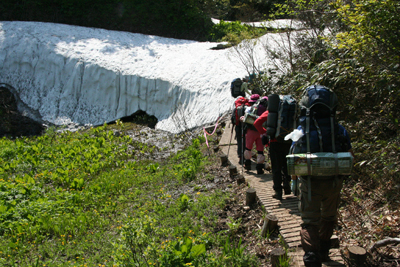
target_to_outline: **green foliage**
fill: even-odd
[[[186,150],[178,153],[173,160],[182,161],[182,163],[174,165],[175,170],[181,173],[181,176],[184,180],[189,181],[194,180],[196,176],[196,173],[198,173],[202,166],[203,162],[203,154],[199,151],[200,141],[199,139],[194,139],[192,145]]]
[[[242,218],[237,219],[239,220],[232,219],[234,218],[229,217],[230,222],[227,222],[227,224],[229,228],[229,232],[231,236],[235,235],[239,229],[241,225],[241,220]]]
[[[222,249],[222,253],[212,266],[233,266],[237,267],[256,266],[256,261],[254,257],[255,256],[247,255],[244,252],[247,246],[242,245],[242,239],[240,238],[238,242],[232,241],[228,236],[223,245]]]
[[[240,21],[230,22],[226,22],[222,20],[217,24],[214,24],[209,34],[209,38],[207,38],[211,41],[222,41],[224,37],[230,34],[237,36],[238,36],[243,32],[247,32],[252,28],[247,25],[242,24]]]
[[[4,138],[0,140],[0,266],[14,266],[16,261],[21,266],[72,266],[83,265],[94,266],[115,264],[119,266],[144,266],[148,265],[167,266],[207,266],[213,262],[218,262],[218,247],[221,239],[225,239],[226,231],[210,234],[216,222],[218,209],[222,207],[229,196],[227,192],[214,191],[206,194],[197,192],[201,185],[193,185],[193,191],[186,191],[191,185],[184,184],[186,180],[195,184],[197,174],[208,161],[201,153],[204,138],[193,139],[191,146],[179,153],[163,164],[157,162],[133,160],[136,153],[152,154],[154,150],[144,144],[133,142],[129,136],[117,136],[110,130],[111,126],[105,125],[82,132],[70,132],[58,133],[50,128],[44,136],[11,140]],[[119,120],[113,128],[121,129],[128,127]],[[249,257],[243,251],[242,258]]]
[[[237,45],[241,41],[245,39],[250,39],[259,37],[266,33],[268,30],[264,28],[260,27],[253,27],[249,25],[241,23],[240,21],[228,22],[221,20],[218,24],[214,24],[209,33],[209,37],[207,38],[211,41],[215,41],[217,42],[224,41],[228,41],[232,45]]]
[[[400,54],[398,50],[400,46],[400,17],[397,15],[400,11],[400,5],[398,1],[394,0],[377,1],[375,0],[354,0],[349,4],[340,0],[335,1],[336,10],[342,20],[348,28],[348,30],[337,34],[336,39],[338,42],[337,47],[348,49],[352,52],[354,56],[360,59],[365,60],[373,64],[385,64],[387,65],[398,64],[400,58]]]

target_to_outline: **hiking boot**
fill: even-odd
[[[256,167],[257,173],[258,175],[263,174],[264,174],[264,169],[263,171],[264,167],[264,164],[257,164]]]
[[[272,197],[278,200],[282,200],[282,192],[279,192],[275,191],[275,193]]]
[[[290,185],[285,185],[284,188],[284,194],[286,195],[290,195],[292,191],[291,190]]]
[[[329,256],[329,252],[331,245],[331,240],[320,240],[320,254],[321,262],[327,262],[331,261],[330,257]]]
[[[306,252],[303,257],[304,265],[307,267],[321,267],[322,265],[320,259],[319,259],[317,254],[313,252]]]
[[[251,160],[247,159],[246,159],[244,163],[245,165],[245,169],[249,171],[250,169],[251,171]]]
[[[328,252],[320,253],[321,262],[330,262],[331,260],[329,254],[329,250]]]

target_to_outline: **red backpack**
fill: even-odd
[[[249,100],[247,98],[243,97],[239,97],[239,98],[235,100],[235,107],[234,112],[232,115],[232,121],[235,125],[239,125],[240,121],[239,118],[244,115],[245,106],[250,106]]]

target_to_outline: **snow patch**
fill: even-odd
[[[97,125],[116,120],[122,117],[129,116],[139,110],[155,116],[159,121],[155,128],[171,132],[178,132],[187,128],[192,128],[215,122],[219,116],[232,108],[233,99],[230,94],[230,83],[234,78],[247,76],[244,66],[232,55],[233,49],[212,50],[219,43],[189,41],[155,36],[60,24],[36,22],[0,22],[0,83],[7,84],[14,88],[20,99],[31,109],[37,111],[43,120],[58,125],[74,123],[85,125]],[[262,49],[258,49],[259,58],[263,58]]]

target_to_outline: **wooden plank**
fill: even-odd
[[[282,226],[279,231],[279,232],[284,234],[287,233],[296,232],[300,232],[301,228],[302,227],[296,227],[286,228],[282,229]]]

